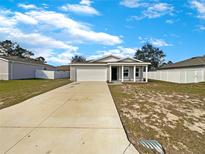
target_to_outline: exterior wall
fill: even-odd
[[[0,60],[0,80],[9,80],[9,62],[5,60],[1,59]]]
[[[78,66],[70,66],[70,80],[72,81],[76,81],[76,67]]]
[[[173,69],[161,70],[153,72],[148,72],[148,78],[150,79],[166,81],[170,82],[181,83],[191,83],[204,82],[205,80],[205,67],[199,67],[197,68],[187,68]]]
[[[129,77],[124,77],[124,81],[133,81],[134,79],[134,73],[133,75],[134,71],[134,66],[129,66]],[[138,67],[139,68],[139,73],[139,77],[136,77],[136,81],[142,81],[143,79],[143,67],[140,67],[139,65],[139,67],[137,65],[136,68]],[[119,78],[117,79],[121,80],[122,78],[122,68],[123,67],[119,66],[119,74],[118,72]],[[124,68],[126,67],[125,65]]]
[[[26,63],[16,62],[9,62],[9,67],[10,79],[24,79],[35,78],[35,71],[38,70],[55,70],[55,69],[49,66],[43,65],[38,65]]]

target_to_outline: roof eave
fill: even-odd
[[[98,63],[71,63],[70,66],[74,66],[85,65],[89,66],[96,65],[108,65],[105,63],[106,64]]]
[[[27,64],[36,65],[43,65],[55,68],[57,67],[51,65],[42,63],[42,64],[41,63],[37,63],[27,62],[10,59],[8,59],[1,57],[0,58],[1,59],[7,62],[13,62],[18,63]]]
[[[127,62],[129,63],[121,62],[122,63],[118,62],[117,63],[115,62],[111,62],[113,63],[108,63],[108,65],[113,65],[111,64],[118,65],[116,64],[121,65],[151,65],[151,63],[142,62],[138,62],[132,63],[134,62],[131,63]]]
[[[130,59],[136,62],[143,62],[143,61],[129,57],[125,57],[127,58],[123,58],[117,61],[118,62],[122,61],[126,59]]]
[[[157,69],[160,70],[173,69],[179,69],[184,68],[188,68],[201,67],[205,67],[205,65],[193,65],[191,66],[177,66],[179,67],[175,66],[177,67],[172,66],[174,67],[161,68]]]

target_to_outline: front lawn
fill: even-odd
[[[36,79],[32,79],[30,80],[17,80],[1,81],[0,79],[0,109],[16,104],[21,102],[27,99],[40,94],[56,88],[64,85],[70,83],[70,80],[68,79],[62,79],[50,80]]]
[[[133,144],[139,152],[146,153],[142,147],[136,142],[141,138],[146,139],[154,139],[159,141],[163,145],[165,149],[168,154],[192,154],[198,153],[200,154],[205,153],[205,89],[205,83],[193,84],[177,84],[157,81],[153,81],[146,84],[132,84],[126,83],[121,85],[117,85],[109,86],[114,100],[119,113],[123,124],[125,128],[129,139]],[[153,153],[149,151],[148,153]]]

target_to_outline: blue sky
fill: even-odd
[[[145,42],[149,42],[162,49],[166,55],[166,60],[171,60],[175,62],[184,59],[195,56],[205,55],[205,0],[54,0],[0,0],[0,36],[1,40],[9,39],[17,42],[24,47],[29,49],[34,52],[36,56],[44,56],[49,64],[57,65],[61,65],[69,63],[72,56],[77,54],[85,56],[89,59],[96,58],[110,54],[114,54],[120,56],[133,56],[136,50],[142,46]]]

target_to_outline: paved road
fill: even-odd
[[[107,85],[105,82],[83,82],[79,83],[73,83],[32,98],[14,106],[0,110],[0,153],[25,154],[124,154],[136,154],[138,153],[128,141],[112,98]]]

